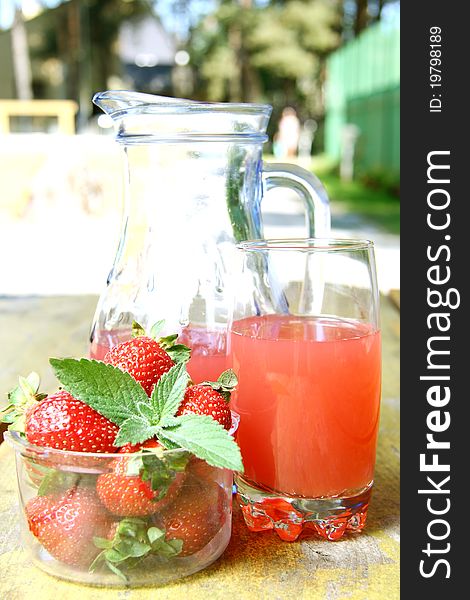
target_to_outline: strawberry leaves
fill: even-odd
[[[164,531],[156,527],[147,528],[147,524],[143,519],[129,517],[122,520],[117,524],[116,530],[112,539],[97,537],[93,539],[95,546],[103,550],[90,565],[89,571],[92,572],[101,567],[105,566],[127,583],[128,579],[121,569],[124,567],[128,570],[133,568],[143,559],[151,554],[169,558],[177,555],[181,552],[182,542],[178,540],[166,540]]]
[[[177,333],[166,337],[161,337],[158,341],[159,345],[167,352],[175,363],[186,363],[189,361],[191,354],[191,349],[187,346],[183,344],[177,344],[176,342],[178,337]]]
[[[87,404],[102,415],[118,425],[120,429],[115,441],[115,446],[121,446],[127,443],[136,444],[155,437],[168,449],[186,449],[212,466],[243,471],[240,449],[230,434],[211,417],[198,415],[175,416],[184,397],[189,377],[184,363],[178,363],[162,376],[155,386],[149,399],[142,387],[127,374],[116,368],[98,361],[83,359],[50,359],[50,363],[63,387],[76,398]],[[233,376],[226,372],[217,386],[233,389]]]
[[[153,451],[145,452],[141,456],[136,458],[138,465],[133,465],[139,467],[138,473],[143,481],[148,481],[152,490],[160,492],[155,500],[161,500],[167,493],[173,483],[178,472],[184,472],[189,459],[189,455],[186,451],[180,452],[174,452],[160,458]]]
[[[175,363],[185,363],[189,361],[191,354],[191,350],[187,345],[177,343],[178,334],[174,334],[157,339],[157,337],[165,326],[165,320],[159,320],[152,326],[148,335],[151,338],[157,341]],[[132,325],[132,337],[137,337],[146,336],[147,334],[145,330],[138,322],[134,321]]]
[[[9,429],[23,433],[25,426],[25,416],[28,409],[36,402],[44,399],[47,395],[38,392],[40,383],[40,379],[38,373],[32,372],[26,378],[20,376],[18,385],[8,393],[9,404],[0,412],[0,421],[9,424]]]
[[[238,380],[236,375],[232,369],[228,369],[222,373],[219,377],[216,382],[204,381],[201,385],[208,385],[213,389],[221,394],[227,403],[230,401],[231,392],[234,390],[238,383]]]

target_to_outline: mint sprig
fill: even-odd
[[[160,432],[159,439],[164,445],[167,440],[180,447],[184,447],[196,456],[205,460],[208,464],[219,467],[242,471],[243,467],[240,450],[230,434],[216,421],[210,416],[187,414],[176,418],[177,424],[163,428]]]
[[[70,358],[60,359],[51,358],[49,362],[53,368],[57,377],[65,389],[75,397],[85,403],[110,420],[120,426],[128,419],[140,413],[139,404],[146,405],[148,398],[142,386],[138,383],[128,374],[113,366],[100,361],[84,359],[79,360]]]
[[[57,359],[51,358],[50,362],[59,380],[65,389],[76,398],[87,404],[104,416],[118,425],[120,429],[114,445],[121,446],[127,443],[136,444],[155,437],[168,449],[185,449],[216,467],[243,471],[240,449],[230,434],[210,416],[192,415],[175,416],[183,399],[189,378],[184,362],[177,364],[161,377],[149,398],[141,386],[128,374],[115,367],[98,361],[85,359]]]
[[[184,397],[185,391],[189,380],[189,376],[184,363],[178,363],[168,371],[164,373],[154,387],[150,400],[151,406],[154,413],[159,418],[155,425],[164,425],[167,420],[175,415]]]

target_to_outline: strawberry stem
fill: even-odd
[[[120,569],[124,566],[127,571],[133,568],[149,555],[157,555],[169,558],[175,556],[181,552],[182,544],[181,540],[165,540],[165,531],[153,526],[147,528],[147,522],[143,519],[127,517],[123,519],[118,523],[113,537],[109,539],[97,537],[93,538],[94,545],[102,550],[89,567],[89,571],[93,572],[101,566],[105,566],[119,577],[127,584],[129,577]]]
[[[25,416],[30,407],[36,403],[46,398],[48,394],[39,393],[40,377],[36,372],[31,372],[26,378],[19,376],[19,384],[8,393],[9,404],[4,409],[0,411],[0,421],[9,424],[9,429],[23,434],[25,430]]]
[[[201,385],[209,386],[213,389],[221,394],[227,403],[230,401],[231,392],[234,390],[238,383],[237,377],[235,373],[232,369],[228,369],[221,374],[216,382],[204,381]]]

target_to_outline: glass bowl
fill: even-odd
[[[20,503],[22,541],[35,565],[50,574],[74,582],[103,586],[156,586],[185,577],[208,566],[222,554],[230,539],[232,507],[232,471],[213,467],[184,450],[162,450],[112,454],[97,454],[65,451],[31,445],[16,432],[6,432],[5,439],[15,450]]]

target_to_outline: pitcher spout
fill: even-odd
[[[190,100],[161,96],[125,90],[108,90],[110,91],[98,92],[93,97],[93,103],[107,114],[112,117],[118,112],[140,107],[142,108],[153,105],[171,105],[175,103],[180,104],[194,103]]]
[[[184,99],[153,95],[129,91],[106,91],[95,94],[93,102],[112,118],[116,127],[117,140],[124,143],[141,143],[191,140],[208,141],[236,141],[251,143],[262,143],[267,140],[266,131],[272,107],[264,104],[224,103],[201,102]]]

